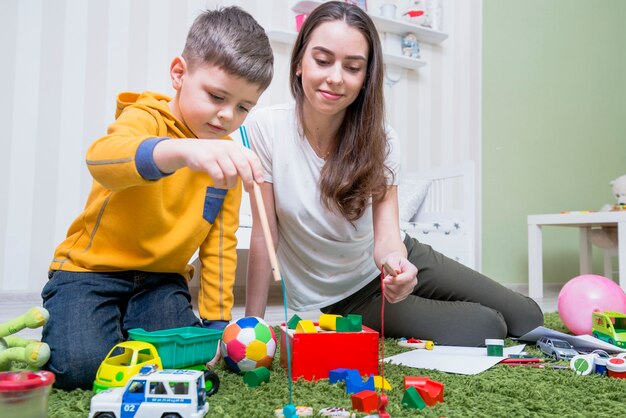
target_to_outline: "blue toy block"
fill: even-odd
[[[375,391],[374,380],[374,376],[370,375],[367,380],[363,381],[361,376],[357,370],[352,369],[347,371],[346,382],[346,393],[349,394],[357,393],[362,391],[367,390]]]
[[[345,368],[338,368],[329,371],[329,383],[332,384],[347,380],[346,379],[347,373],[349,369]]]

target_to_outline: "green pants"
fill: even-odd
[[[539,306],[530,298],[509,289],[478,272],[450,259],[407,235],[404,241],[408,252],[408,258],[418,269],[418,282],[411,295],[404,300],[393,304],[385,301],[385,337],[398,338],[402,337],[431,340],[440,345],[483,346],[486,338],[502,339],[506,337],[518,337],[543,324],[543,314]],[[357,314],[362,316],[363,324],[380,332],[381,326],[381,303],[382,297],[380,277],[376,277],[364,288],[339,302],[321,309],[323,313],[329,313],[342,315]]]

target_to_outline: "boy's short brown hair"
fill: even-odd
[[[207,64],[215,65],[236,76],[241,77],[252,83],[257,84],[264,90],[269,86],[273,76],[273,55],[269,40],[264,30],[251,15],[238,7],[233,6],[214,10],[208,10],[199,15],[190,28],[182,55],[192,69],[196,65]]]

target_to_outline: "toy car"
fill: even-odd
[[[97,371],[92,390],[96,393],[112,387],[122,387],[127,383],[128,379],[138,373],[142,367],[153,363],[159,369],[187,369],[204,370],[206,363],[214,357],[222,331],[195,327],[182,327],[149,332],[139,328],[132,329],[128,331],[131,340],[119,343],[111,350]],[[205,380],[208,397],[217,392],[219,385],[219,377],[211,371],[205,371]]]
[[[618,312],[592,312],[592,335],[596,338],[622,348],[626,348],[626,314]]]
[[[97,393],[106,389],[114,387],[121,387],[125,385],[130,377],[136,375],[145,366],[153,364],[159,369],[163,368],[161,359],[156,349],[152,344],[140,341],[126,341],[118,344],[112,348],[107,356],[98,369],[93,386],[93,391]]]
[[[100,392],[92,397],[89,418],[119,418],[123,417],[146,418],[159,418],[174,417],[197,418],[204,417],[210,408],[206,397],[204,375],[202,371],[173,369],[159,370],[149,367],[131,378],[124,388],[113,388]]]
[[[579,353],[573,348],[571,344],[566,341],[554,338],[546,337],[544,336],[539,339],[536,344],[537,347],[544,355],[552,357],[556,360],[570,360]]]

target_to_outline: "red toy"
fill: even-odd
[[[330,371],[338,368],[357,369],[361,375],[378,374],[378,332],[363,325],[361,332],[333,332],[299,333],[289,332],[289,340],[291,349],[292,373],[292,379],[303,378],[310,381],[328,378]],[[283,368],[287,368],[285,328],[284,323],[281,327],[281,340],[280,363]]]
[[[365,390],[358,393],[351,395],[352,405],[353,409],[363,412],[368,413],[374,411],[378,409],[378,394],[374,391],[369,390]]]
[[[427,405],[432,406],[438,402],[443,402],[443,398],[444,384],[430,379],[426,377],[417,377],[405,376],[404,381],[405,390],[409,387],[414,387]]]

